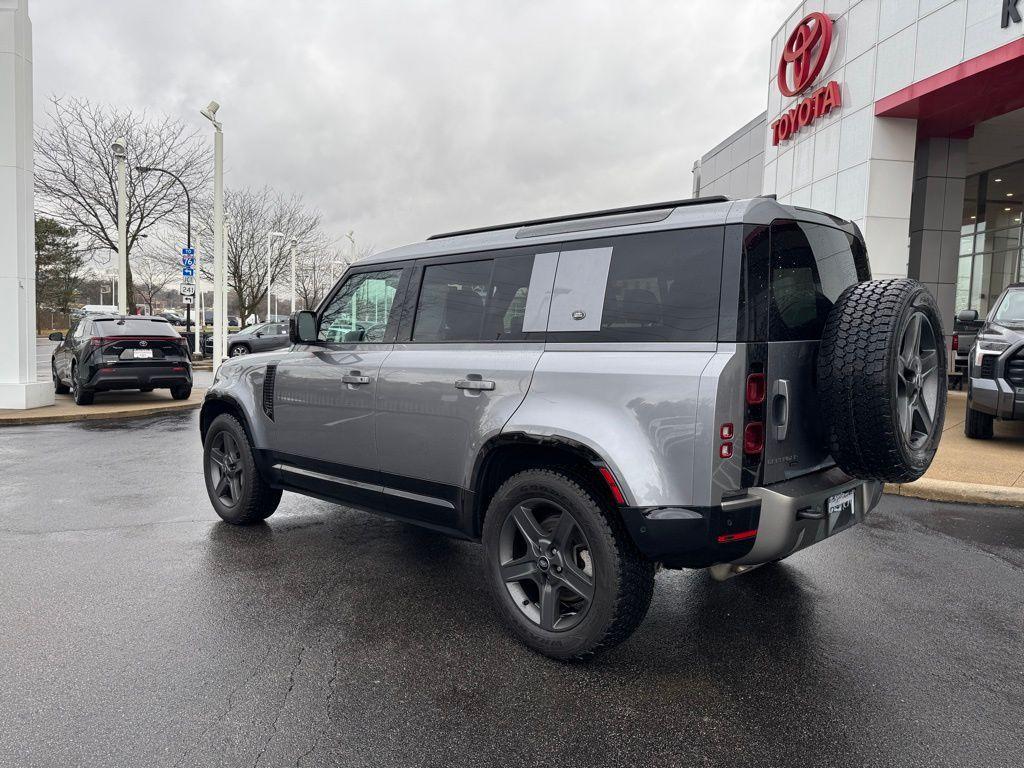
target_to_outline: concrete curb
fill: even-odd
[[[0,427],[70,423],[86,421],[117,421],[198,409],[202,406],[204,392],[200,392],[200,397],[184,401],[171,401],[167,403],[157,403],[146,407],[126,408],[95,406],[82,407],[82,412],[50,414],[43,413],[20,416],[8,416],[0,417]]]
[[[936,501],[1008,506],[1024,508],[1024,488],[978,484],[923,478],[912,483],[902,484],[886,484],[885,493]]]

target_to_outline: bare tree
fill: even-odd
[[[193,193],[203,190],[210,180],[212,169],[207,145],[198,136],[197,130],[174,118],[105,107],[84,99],[51,97],[47,123],[35,136],[35,181],[39,207],[51,217],[85,235],[84,248],[94,253],[117,249],[117,192],[116,167],[110,144],[121,137],[126,140],[129,169],[139,166],[159,167],[175,173]],[[127,181],[127,248],[129,256],[128,304],[134,311],[135,297],[130,257],[141,236],[160,224],[171,223],[184,216],[184,192],[174,179],[164,174],[140,174],[130,171]]]
[[[134,284],[137,298],[146,305],[149,314],[153,313],[155,300],[181,277],[181,263],[173,244],[157,240],[153,247],[142,247],[132,261],[135,278]]]
[[[285,239],[274,241],[271,255],[270,280],[279,286],[289,281],[291,260],[290,241],[295,238],[297,258],[322,239],[319,212],[306,208],[301,196],[283,197],[267,186],[260,189],[245,188],[225,191],[225,219],[231,222],[225,255],[228,286],[236,295],[239,316],[244,319],[254,314],[262,314],[267,296],[267,263],[268,233],[278,231],[285,234]],[[202,242],[212,243],[212,218],[206,206],[201,206],[200,222]],[[204,279],[212,280],[212,259],[208,248],[205,258],[200,258],[199,265]]]

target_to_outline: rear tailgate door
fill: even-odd
[[[770,235],[771,259],[770,263],[769,340],[768,351],[764,483],[773,483],[811,472],[831,464],[817,392],[816,368],[818,348],[827,317],[842,290],[870,276],[861,242],[842,230],[820,224],[780,220],[772,224]]]

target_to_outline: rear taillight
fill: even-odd
[[[952,342],[951,347],[953,351],[957,351],[959,347],[959,339],[958,334],[954,333],[952,337]]]
[[[752,344],[748,349],[748,365],[746,377],[742,384],[743,390],[743,423],[737,425],[737,453],[742,452],[741,487],[752,487],[760,484],[762,480],[767,414],[767,344]]]
[[[759,455],[763,452],[765,432],[764,427],[764,423],[760,421],[755,421],[747,424],[744,431],[743,445],[744,453],[748,455]]]
[[[101,347],[108,343],[108,342],[112,340],[102,337],[92,337],[90,340],[90,345],[93,347]]]
[[[756,405],[764,403],[766,398],[766,378],[764,373],[753,373],[747,376],[746,385],[746,401],[748,405]]]

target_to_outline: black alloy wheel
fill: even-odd
[[[56,371],[55,363],[52,363],[51,368],[55,394],[62,395],[70,394],[70,388],[61,381]]]
[[[263,477],[256,463],[255,454],[246,429],[236,417],[230,414],[222,414],[214,419],[207,430],[204,439],[204,474],[209,498],[217,514],[226,522],[237,525],[246,525],[260,522],[274,513],[281,499],[282,491],[271,487]]]
[[[585,616],[594,598],[594,570],[587,537],[571,514],[560,505],[548,499],[535,498],[522,501],[506,518],[501,529],[499,551],[501,573],[506,589],[519,609],[531,622],[548,631],[564,631],[577,625]]]
[[[245,478],[243,472],[241,453],[237,441],[227,430],[219,432],[214,438],[209,451],[210,471],[216,497],[228,509],[236,507],[242,499]]]
[[[915,311],[909,316],[904,328],[896,364],[895,378],[896,384],[897,410],[900,427],[912,448],[920,449],[930,437],[934,429],[939,393],[939,359],[935,331],[927,316],[921,311]]]
[[[91,405],[94,401],[94,393],[84,388],[79,381],[77,365],[73,362],[70,371],[70,393],[77,405]]]

